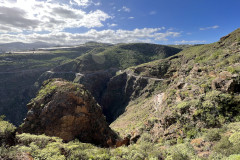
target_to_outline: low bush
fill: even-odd
[[[194,154],[194,149],[192,147],[189,143],[186,143],[182,144],[178,144],[174,146],[171,147],[168,151],[168,155],[166,159],[167,160],[186,160],[195,159],[196,157],[195,152]]]
[[[209,129],[207,133],[205,135],[205,140],[213,142],[211,141],[217,141],[221,139],[220,130],[216,128],[212,129]]]
[[[229,156],[233,154],[239,154],[240,152],[240,147],[239,142],[237,143],[232,143],[230,142],[229,137],[224,136],[214,147],[213,150],[218,153],[220,153],[226,156]]]
[[[240,158],[240,154],[232,154],[234,155],[230,155],[226,160],[239,160]]]
[[[55,137],[51,137],[44,135],[34,135],[26,133],[21,134],[16,136],[17,143],[23,145],[28,146],[32,143],[34,143],[41,148],[43,148],[49,143],[55,142],[58,141],[58,142],[63,141],[59,138]]]
[[[14,139],[16,127],[12,124],[7,121],[4,120],[5,116],[0,116],[0,146],[3,145],[12,145],[14,143]]]

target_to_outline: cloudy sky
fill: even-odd
[[[239,20],[240,12],[239,8],[240,4],[240,0],[0,0],[0,43],[13,42],[19,41],[22,42],[29,42],[42,41],[50,43],[71,45],[81,44],[90,41],[95,41],[107,43],[138,42],[146,42],[162,44],[185,44],[208,43],[215,42],[221,37],[240,27],[240,22]]]

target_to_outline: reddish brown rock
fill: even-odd
[[[117,141],[116,144],[116,148],[119,147],[123,146],[127,146],[130,145],[130,137],[128,136],[126,137],[122,140]]]
[[[45,134],[49,136],[56,136],[61,138],[65,141],[69,141],[73,140],[77,138],[82,142],[92,143],[98,145],[104,146],[108,147],[107,140],[111,139],[115,141],[118,137],[116,133],[111,130],[106,121],[101,108],[97,103],[90,93],[81,85],[73,83],[68,82],[61,79],[53,79],[45,82],[43,86],[39,92],[37,97],[31,100],[31,101],[28,105],[29,110],[23,124],[21,128],[18,128],[19,132],[25,132],[35,134]]]

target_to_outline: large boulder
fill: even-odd
[[[106,121],[101,108],[89,92],[83,86],[79,84],[73,83],[60,79],[50,79],[52,80],[45,81],[43,85],[36,98],[32,99],[28,106],[28,112],[24,122],[18,130],[18,132],[25,132],[35,134],[45,134],[49,136],[56,136],[61,138],[65,141],[69,141],[73,140],[77,138],[82,142],[92,143],[98,145],[108,147],[107,140],[111,139],[114,141],[118,138],[117,134],[111,130]]]
[[[217,90],[224,92],[234,93],[235,92],[240,92],[240,84],[239,75],[235,74],[233,75],[230,73],[226,71],[224,71],[220,73],[217,78],[215,78],[212,82],[212,89]]]

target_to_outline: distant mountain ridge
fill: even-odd
[[[20,42],[4,43],[0,44],[0,54],[6,52],[23,51],[32,50],[40,48],[44,48],[56,46],[56,44],[52,44],[39,41],[40,42],[26,43]]]

